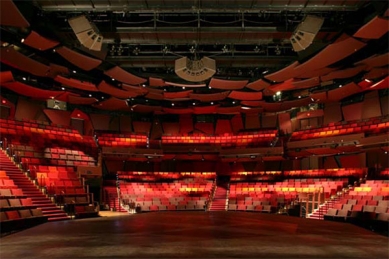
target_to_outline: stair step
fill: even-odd
[[[67,216],[63,216],[59,217],[50,217],[49,216],[48,221],[56,221],[69,220],[69,217]]]

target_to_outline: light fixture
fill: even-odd
[[[65,88],[63,87],[60,89],[65,90]]]
[[[114,77],[113,79],[112,77],[112,81],[115,81]]]
[[[182,88],[184,91],[186,89],[184,85]]]
[[[26,77],[22,77],[23,80],[26,81]]]
[[[277,55],[281,55],[281,50],[277,44],[275,51],[276,56]]]
[[[209,103],[212,105],[215,103],[213,102]]]
[[[23,37],[21,40],[21,42],[22,44],[25,40]]]
[[[172,103],[171,106],[174,106],[176,104]]]
[[[257,46],[255,46],[254,51],[255,53],[259,53],[260,52],[260,48],[257,44]]]
[[[71,71],[74,73],[77,73],[77,71],[75,70]]]
[[[92,94],[89,94],[89,97],[92,97]]]
[[[118,45],[120,46],[117,48],[117,55],[120,56],[123,54],[123,49],[122,45]]]
[[[277,91],[276,94],[276,96],[280,96],[281,95],[281,91]]]
[[[224,45],[222,49],[222,53],[228,53],[230,51],[227,45]]]
[[[165,45],[162,50],[163,55],[164,54],[167,54],[169,51],[169,49],[167,45]]]
[[[298,98],[301,99],[301,96],[299,94]]]
[[[339,87],[340,88],[343,86],[340,84]]]
[[[190,53],[194,54],[196,51],[195,47],[193,46],[191,46],[190,50],[189,48]]]
[[[138,47],[134,47],[136,48],[132,51],[134,55],[139,55],[140,51],[140,48]]]

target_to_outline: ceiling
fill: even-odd
[[[388,4],[384,1],[340,0],[287,0],[257,1],[253,0],[193,1],[146,0],[142,1],[104,0],[74,0],[68,1],[37,0],[33,1],[13,1],[29,26],[11,26],[3,22],[1,26],[2,38],[3,48],[17,46],[15,55],[20,54],[44,65],[41,72],[31,73],[20,64],[11,64],[16,57],[2,58],[2,71],[11,71],[16,81],[22,78],[31,79],[28,85],[46,90],[60,90],[68,92],[74,104],[91,104],[95,108],[105,109],[100,104],[109,100],[112,107],[133,111],[142,106],[147,106],[146,112],[155,111],[164,113],[163,107],[173,108],[175,113],[179,107],[189,113],[193,113],[193,106],[209,106],[218,105],[224,108],[232,108],[238,106],[248,106],[258,111],[276,111],[293,107],[298,104],[281,105],[286,101],[295,101],[305,105],[300,99],[319,100],[310,95],[337,88],[339,84],[362,81],[366,73],[387,67],[387,63],[379,63],[379,67],[364,67],[349,76],[339,76],[325,82],[319,78],[338,71],[355,68],[354,63],[378,54],[387,54],[387,30],[377,32],[378,38],[352,37],[355,33],[375,17],[379,17],[378,23],[386,25]],[[181,57],[198,57],[208,56],[216,61],[217,70],[213,78],[195,85],[180,78],[174,73],[174,61]],[[92,22],[103,37],[102,52],[91,51],[81,45],[67,20],[83,14]],[[311,46],[303,51],[295,52],[289,40],[296,28],[308,14],[324,18],[324,23]],[[314,59],[315,71],[306,70],[273,80],[279,71],[299,67],[304,70],[304,64]],[[337,58],[316,62],[318,54],[343,52],[348,47],[355,47],[355,52],[346,55],[332,54]],[[20,40],[30,37],[49,47],[44,50]],[[388,75],[384,72],[369,79],[376,82]],[[3,84],[2,87],[14,91],[16,86]],[[244,82],[241,86],[224,86],[235,82]],[[278,98],[275,94],[281,90],[284,94]],[[82,85],[86,82],[92,84],[94,88]],[[255,92],[255,100],[248,95]],[[75,95],[83,100],[74,101]],[[2,16],[9,16],[12,12],[6,12]],[[39,64],[31,63],[35,70]],[[224,112],[236,113],[239,109]],[[32,32],[37,34],[36,39],[31,36]],[[126,88],[125,84],[138,88]],[[117,91],[131,91],[125,99],[127,93]],[[270,108],[275,102],[278,108]],[[63,83],[65,79],[76,80]],[[63,99],[69,102],[69,96]],[[96,99],[95,104],[90,98]]]

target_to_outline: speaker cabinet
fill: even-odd
[[[198,60],[191,60],[186,57],[175,60],[175,73],[180,77],[188,81],[193,82],[199,82],[204,81],[208,79],[214,75],[216,71],[216,64],[215,60],[207,57],[203,57],[202,59]]]
[[[324,20],[323,18],[309,15],[305,17],[305,18],[297,27],[290,39],[291,42],[294,50],[296,52],[304,50],[311,45],[314,39],[321,28],[323,24]]]
[[[48,99],[47,102],[47,107],[51,109],[62,110],[67,110],[67,103],[62,101],[60,101],[53,99]]]
[[[99,51],[102,49],[103,36],[99,34],[98,29],[83,15],[81,16],[71,18],[68,20],[69,24],[76,35],[77,38],[81,44],[82,45],[90,50]]]

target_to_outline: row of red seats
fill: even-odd
[[[21,189],[17,188],[5,189],[1,188],[0,191],[0,196],[3,197],[24,197],[26,196]]]
[[[19,230],[37,225],[42,223],[47,222],[47,217],[43,215],[41,209],[36,208],[30,209],[23,208],[19,209],[15,208],[14,210],[0,211],[0,228],[2,233],[7,233],[13,231]]]
[[[20,125],[30,127],[34,127],[52,128],[58,128],[64,131],[75,130],[69,126],[52,123],[44,121],[39,121],[27,119],[16,120],[6,119],[1,119],[5,121],[6,121],[10,124]]]
[[[184,136],[180,135],[172,136],[162,136],[162,144],[218,144],[226,146],[246,146],[249,144],[253,144],[253,145],[262,143],[266,143],[266,141],[272,141],[277,135],[277,130],[273,130],[269,131],[266,131],[258,133],[252,133],[237,135],[225,134],[222,136]]]
[[[229,204],[228,206],[228,210],[231,211],[249,211],[264,212],[268,213],[272,212],[273,209],[271,205],[256,205],[234,204]],[[274,208],[276,208],[275,206]],[[275,213],[275,210],[274,211]]]
[[[31,198],[11,198],[1,197],[0,202],[0,207],[2,210],[7,209],[19,208],[21,207],[28,208],[35,207],[33,208],[37,207],[33,205]]]
[[[141,205],[142,210],[150,210],[151,207],[155,210],[160,207],[164,210],[171,210],[192,210],[203,210],[211,191],[214,181],[205,179],[200,177],[201,178],[187,178],[179,180],[175,180],[174,182],[156,182],[152,183],[134,182],[130,183],[126,182],[120,182],[120,197],[126,201],[133,201]]]
[[[284,176],[287,177],[346,177],[351,176],[362,177],[366,175],[367,173],[367,168],[337,168],[333,169],[320,169],[300,170],[284,171]]]
[[[193,178],[213,179],[217,176],[215,172],[150,172],[130,171],[118,171],[117,174],[119,179],[140,179],[146,177],[151,177],[154,179],[172,179]]]
[[[93,149],[97,149],[96,143],[93,137],[89,136],[82,136],[77,130],[71,129],[56,128],[51,126],[33,127],[32,125],[26,126],[22,125],[18,125],[15,120],[7,120],[1,119],[0,122],[2,125],[0,132],[3,136],[8,138],[14,144],[27,144],[31,146],[37,146],[42,148],[47,147],[46,143],[57,142],[55,143],[61,142],[64,146],[68,146],[74,144],[80,145],[84,147],[89,147]]]
[[[298,131],[292,133],[291,141],[303,140],[305,139],[318,138],[332,136],[349,134],[364,133],[370,133],[374,134],[387,133],[389,126],[389,116],[384,116],[379,118],[371,118],[367,120],[357,121],[359,122],[354,121],[337,123],[331,123],[327,125],[318,128]]]
[[[11,179],[0,179],[0,189],[16,189],[19,188],[15,185],[13,180]]]
[[[193,210],[204,210],[204,206],[202,205],[176,205],[170,204],[172,205],[149,205],[151,206],[144,205],[140,205],[141,212],[142,211],[155,211],[153,212],[160,211],[174,211]]]
[[[121,134],[105,133],[102,133],[98,134],[98,142],[100,146],[106,146],[111,147],[115,146],[128,147],[133,147],[137,146],[144,147],[146,146],[148,142],[148,138],[146,135],[136,134]]]

